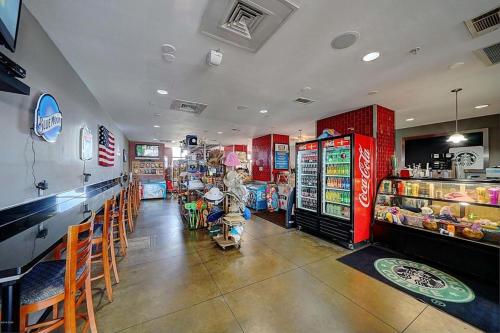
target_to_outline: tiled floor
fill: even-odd
[[[204,231],[192,232],[184,230],[175,201],[144,201],[135,232],[129,236],[129,248],[127,257],[121,258],[119,264],[120,284],[114,286],[114,301],[110,304],[97,287],[94,291],[96,312],[99,331],[108,333],[117,332],[137,333],[154,332],[204,332],[208,333],[237,332],[308,332],[478,332],[473,327],[428,306],[403,293],[340,263],[336,259],[349,251],[307,234],[293,230],[287,230],[257,217],[246,224],[244,239],[240,250],[220,250]]]

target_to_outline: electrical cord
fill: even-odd
[[[37,188],[37,182],[35,174],[36,155],[36,153],[34,143],[33,133],[34,129],[32,128],[30,129],[31,145],[33,156],[33,161],[31,167],[32,171],[33,183],[34,187]]]
[[[85,186],[86,165],[86,160],[83,160],[83,186]]]

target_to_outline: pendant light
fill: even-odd
[[[462,134],[458,132],[458,93],[463,90],[461,89],[463,88],[457,88],[450,91],[455,94],[456,117],[455,122],[455,133],[450,136],[447,140],[447,142],[451,142],[457,144],[463,141],[467,141],[467,137],[466,139]]]

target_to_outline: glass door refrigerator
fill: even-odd
[[[352,134],[344,136],[320,140],[321,151],[320,156],[321,162],[320,181],[319,229],[320,233],[337,241],[347,247],[353,249],[355,245],[363,243],[369,239],[370,231],[372,202],[375,185],[374,171],[375,167],[375,151],[373,138],[356,134]]]
[[[309,141],[296,144],[296,205],[295,214],[297,226],[301,229],[303,228],[310,231],[319,231],[318,208],[318,189],[319,153],[318,149],[319,145],[319,141]]]

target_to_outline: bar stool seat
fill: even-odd
[[[66,260],[54,260],[39,263],[28,273],[21,279],[21,295],[20,297],[21,305],[31,304],[40,302],[64,293],[65,283]],[[83,272],[85,267],[81,267],[77,272],[77,278],[79,278]]]

